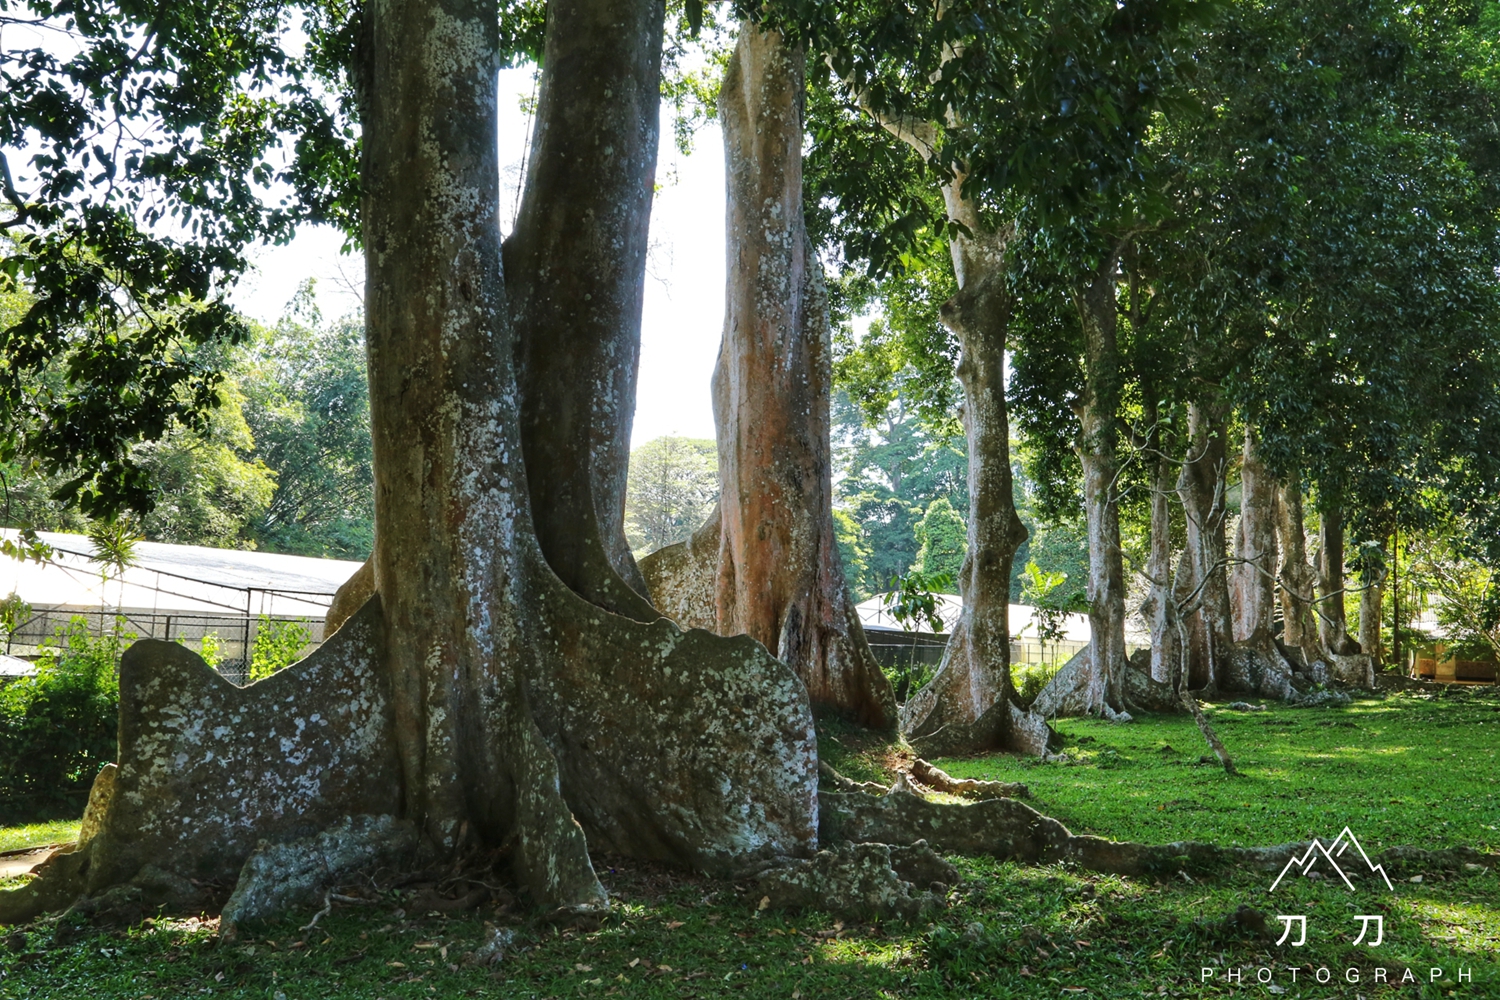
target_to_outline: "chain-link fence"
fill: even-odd
[[[240,686],[247,683],[256,636],[263,623],[277,621],[298,621],[311,636],[301,655],[306,655],[321,644],[323,636],[323,617],[293,616],[261,616],[242,614],[212,614],[142,609],[56,607],[36,609],[6,637],[5,653],[25,660],[40,657],[44,644],[57,645],[59,632],[66,630],[75,618],[83,620],[91,633],[101,636],[115,629],[128,636],[178,642],[212,660],[223,677]]]

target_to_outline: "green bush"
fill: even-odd
[[[1021,705],[1028,706],[1032,703],[1060,669],[1063,663],[1043,663],[1041,664],[1020,664],[1012,666],[1012,677]]]
[[[311,630],[304,621],[271,619],[267,616],[260,616],[253,645],[249,675],[249,680],[253,682],[263,679],[290,665],[298,660],[304,647],[311,641]]]
[[[122,630],[123,619],[105,636],[93,636],[85,618],[77,615],[46,644],[35,676],[20,678],[0,688],[0,819],[7,823],[80,815],[96,774],[116,755],[118,718],[118,666],[121,652],[136,636]]]

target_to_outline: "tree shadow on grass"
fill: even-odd
[[[1241,995],[1227,973],[1234,968],[1248,985],[1266,968],[1287,996],[1353,997],[1349,968],[1361,977],[1356,991],[1372,1000],[1384,990],[1372,982],[1378,967],[1394,982],[1410,967],[1422,984],[1390,988],[1400,997],[1490,995],[1500,978],[1500,874],[1487,870],[1397,883],[1397,892],[1298,879],[1268,894],[1269,876],[1241,873],[1210,881],[1133,879],[975,859],[958,859],[965,881],[949,893],[949,907],[923,921],[859,923],[824,914],[759,911],[740,885],[602,857],[597,865],[613,896],[614,914],[595,930],[569,930],[491,912],[455,917],[403,914],[396,905],[338,910],[307,932],[303,918],[266,925],[231,947],[215,943],[212,924],[167,919],[50,948],[45,924],[11,940],[0,960],[5,995],[91,998],[253,997],[422,998],[441,996],[688,998],[732,996],[781,1000],[843,1000],[848,997],[1002,998]],[[514,925],[517,940],[494,969],[463,964],[485,932],[485,922]],[[1275,945],[1281,912],[1308,916],[1307,945]],[[1385,915],[1383,944],[1373,949],[1351,944],[1363,913]],[[1444,978],[1428,983],[1431,968],[1443,968]],[[1326,967],[1330,983],[1315,979]]]

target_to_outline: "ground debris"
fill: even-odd
[[[470,966],[491,967],[498,965],[503,959],[506,951],[515,940],[515,930],[508,928],[501,928],[487,921],[484,925],[483,936],[479,947],[465,956],[462,964]]]

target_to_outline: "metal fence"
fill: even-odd
[[[147,638],[179,642],[196,652],[203,652],[205,637],[217,648],[217,669],[225,678],[238,685],[246,684],[257,634],[266,622],[299,622],[311,637],[300,653],[304,656],[322,644],[324,623],[322,617],[212,614],[125,608],[54,607],[37,609],[6,638],[5,653],[25,659],[39,658],[45,645],[58,646],[64,641],[60,638],[76,619],[81,619],[92,636],[102,636],[116,629],[129,641]]]
[[[940,662],[949,638],[948,634],[916,633],[866,627],[865,634],[878,663],[888,668],[909,669],[922,664],[934,666]],[[1089,646],[1089,642],[1065,641],[1042,643],[1034,639],[1012,638],[1010,645],[1010,663],[1014,666],[1028,666],[1037,665],[1060,666]],[[1127,655],[1136,649],[1135,644],[1127,643]]]

